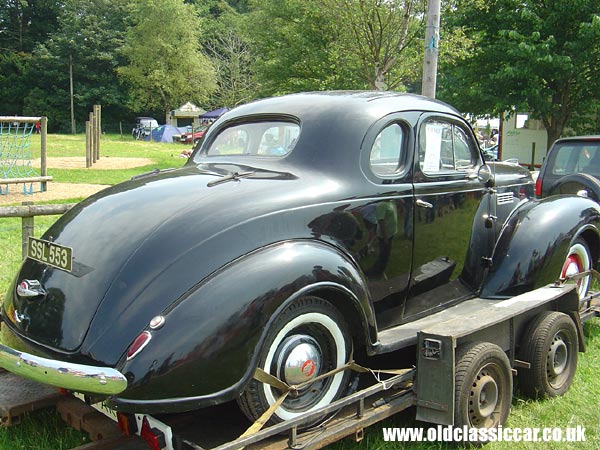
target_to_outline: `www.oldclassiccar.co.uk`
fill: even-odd
[[[382,428],[384,441],[389,442],[505,442],[585,442],[585,428],[581,426],[562,428],[557,427],[551,428],[511,428],[507,427],[485,428],[456,427],[437,425],[439,426],[425,429],[421,428]]]

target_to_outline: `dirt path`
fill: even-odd
[[[0,189],[2,193],[0,197],[0,205],[4,205],[25,202],[43,203],[52,200],[69,199],[87,197],[109,186],[108,185],[86,184],[49,182],[47,192],[40,192],[40,183],[26,184],[25,188],[28,193],[31,188],[34,194],[23,195],[23,184],[8,184],[8,195],[6,189],[7,185],[2,185],[0,179]],[[93,169],[101,170],[120,169],[126,169],[151,165],[153,160],[145,158],[108,157],[104,156],[93,165]],[[52,169],[85,169],[85,157],[50,157],[47,161],[47,168]],[[33,159],[32,166],[39,168],[41,159]]]
[[[93,169],[98,170],[127,169],[154,164],[152,160],[147,158],[110,157],[105,156],[99,159],[92,167]],[[85,169],[86,161],[85,157],[49,157],[47,160],[47,168],[70,169]],[[32,165],[38,169],[40,166],[40,159],[32,159]]]
[[[4,205],[25,202],[43,203],[51,200],[70,199],[83,197],[87,197],[109,186],[106,185],[63,183],[49,182],[47,192],[38,192],[40,189],[40,183],[33,183],[31,187],[33,188],[33,194],[23,195],[23,184],[15,184],[9,185],[9,192],[6,196],[6,185],[1,185],[0,181],[0,188],[2,188],[2,195],[0,195],[0,205]],[[30,184],[25,185],[27,192],[30,188]]]

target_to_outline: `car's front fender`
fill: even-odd
[[[517,209],[508,219],[504,225],[494,250],[491,267],[482,286],[481,297],[488,298],[507,297],[520,294],[555,281],[559,276],[570,245],[574,239],[580,236],[586,241],[595,254],[593,258],[598,259],[600,207],[592,200],[574,196],[557,196],[539,200],[527,202]]]
[[[198,285],[163,313],[166,322],[160,329],[150,330],[152,337],[147,346],[135,357],[118,365],[119,370],[128,378],[128,389],[111,400],[112,405],[118,410],[135,411],[143,407],[144,411],[163,412],[196,408],[232,400],[252,377],[261,345],[272,320],[290,301],[306,293],[331,293],[335,303],[339,301],[345,317],[359,324],[362,342],[371,343],[375,335],[375,323],[367,292],[360,273],[351,261],[334,247],[318,241],[299,240],[275,244],[253,252],[227,265]]]

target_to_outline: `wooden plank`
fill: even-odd
[[[16,178],[0,178],[0,184],[19,184],[23,183],[28,184],[26,183],[43,182],[52,181],[54,177],[50,176],[34,176],[36,177]]]
[[[124,436],[114,421],[78,399],[71,396],[65,396],[57,402],[57,409],[64,421],[73,428],[86,432],[92,441],[97,441],[109,438]]]
[[[127,436],[121,436],[119,437],[114,437],[92,442],[72,449],[70,450],[143,450],[148,450],[148,444],[137,436],[125,437]]]
[[[58,215],[64,213],[77,204],[75,203],[69,203],[65,204],[50,204],[42,205],[20,206],[12,206],[0,207],[0,218],[7,217],[29,217],[43,215]]]
[[[6,426],[16,425],[21,422],[22,417],[27,413],[55,406],[60,396],[57,388],[46,385],[22,378],[9,372],[0,372],[0,419],[1,425]]]

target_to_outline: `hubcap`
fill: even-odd
[[[278,377],[290,385],[296,385],[313,380],[320,372],[322,364],[322,353],[319,344],[312,337],[305,335],[294,335],[285,339],[281,347],[277,364],[278,370]]]
[[[554,337],[548,354],[547,363],[547,369],[549,377],[552,381],[560,383],[560,376],[567,373],[566,372],[569,357],[567,344],[565,342],[561,334],[557,333]]]
[[[478,375],[474,381],[473,387],[470,394],[471,418],[474,425],[478,425],[490,418],[495,411],[498,403],[498,386],[494,378],[490,375],[483,371],[478,374]]]

